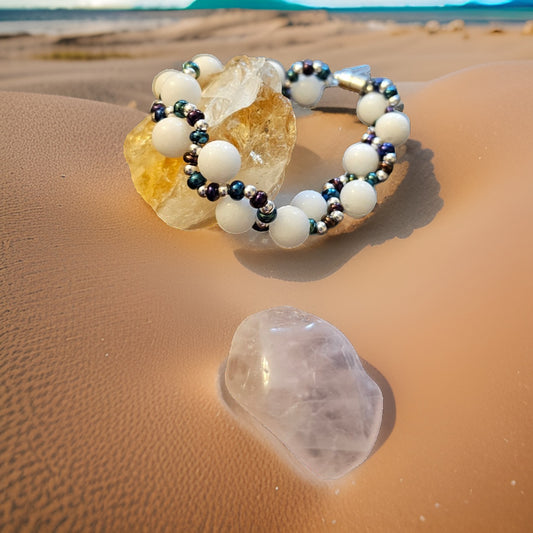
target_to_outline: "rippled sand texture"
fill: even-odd
[[[533,491],[531,353],[532,183],[528,171],[533,61],[522,60],[468,68],[422,84],[399,83],[414,128],[396,192],[362,227],[295,252],[263,250],[214,229],[183,233],[165,226],[134,190],[122,152],[123,137],[143,116],[143,112],[116,105],[43,94],[3,93],[0,101],[3,141],[0,145],[0,313],[0,530],[5,531],[221,531],[225,532],[418,531],[527,531],[533,519],[531,496]],[[362,466],[340,480],[319,484],[302,475],[272,443],[262,439],[226,409],[218,391],[219,373],[236,327],[248,314],[277,305],[293,305],[323,318],[344,332],[384,393],[384,425],[373,454]],[[310,182],[318,185],[325,170],[339,167],[345,142],[362,131],[349,113],[320,112],[297,119],[298,141],[287,177],[289,191]],[[81,72],[93,97],[118,102],[127,73],[144,64],[136,79],[144,78],[143,93],[148,101],[152,73],[159,68],[158,59],[146,59],[72,66],[73,72]],[[3,76],[2,87],[52,92],[84,86],[79,77],[62,79],[63,63],[44,76],[42,63],[29,61],[24,84],[23,64],[5,60],[13,69]],[[401,63],[410,41],[403,35],[383,35],[374,59],[380,71],[401,80],[422,80]],[[454,36],[411,31],[409,39],[427,53],[428,72],[435,67],[436,37],[445,43]],[[229,41],[225,50],[256,52],[270,40]],[[291,47],[292,60],[313,54],[305,42]],[[325,59],[338,69],[335,47],[324,48]],[[441,42],[444,65],[453,63],[446,48]]]

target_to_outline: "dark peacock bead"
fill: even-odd
[[[257,218],[259,221],[263,223],[268,224],[272,222],[276,219],[277,215],[277,211],[275,208],[269,213],[264,213],[260,211],[257,212]]]
[[[302,73],[307,76],[311,76],[314,72],[313,61],[308,59],[307,59],[303,61],[302,65]]]
[[[335,220],[328,215],[324,215],[321,220],[325,223],[328,229],[331,228],[335,227],[338,223],[339,222]]]
[[[286,74],[287,79],[292,82],[296,82],[298,79],[298,75],[294,70],[290,69],[289,69]]]
[[[397,88],[393,85],[388,85],[383,92],[383,94],[386,98],[390,98],[393,96],[398,94]]]
[[[174,113],[177,117],[181,118],[185,118],[185,114],[184,110],[185,104],[186,106],[188,102],[185,100],[178,100],[174,105]]]
[[[386,142],[385,142],[379,146],[377,151],[380,158],[383,158],[386,154],[395,152],[395,148],[393,144]]]
[[[205,118],[205,116],[203,112],[197,109],[190,111],[187,116],[187,122],[188,122],[190,126],[194,126],[196,123],[198,121]]]
[[[379,91],[379,88],[381,84],[385,78],[379,77],[377,78],[372,78],[371,82],[372,84],[372,86],[375,91]]]
[[[339,193],[342,189],[344,185],[339,177],[337,177],[329,180],[329,184],[330,182]]]
[[[196,144],[201,145],[206,144],[209,140],[209,135],[205,132],[198,130],[192,131],[189,137],[192,142]]]
[[[317,73],[317,77],[322,80],[326,80],[329,76],[331,73],[331,71],[328,65],[324,63],[322,65],[321,71]]]
[[[206,179],[200,172],[195,172],[188,178],[187,183],[188,187],[194,190],[205,184],[207,180]]]
[[[378,182],[379,184],[379,180],[375,172],[370,172],[365,178],[365,180],[373,186],[375,186]]]
[[[335,197],[339,198],[339,191],[332,185],[333,186],[329,187],[322,191],[322,195],[323,197],[326,201],[330,198]]]
[[[198,78],[200,74],[200,70],[198,65],[195,62],[191,61],[185,61],[187,62],[183,63],[182,68],[184,70],[191,69],[193,70],[195,74],[194,75],[196,79]]]
[[[228,195],[234,200],[240,200],[245,197],[244,196],[244,192],[245,186],[243,182],[238,180],[236,180],[231,183],[228,189]]]
[[[165,110],[165,105],[161,102],[154,102],[152,105],[150,112],[151,112],[152,119],[154,122],[158,122],[164,118],[166,117]]]
[[[334,211],[339,211],[344,212],[344,208],[342,204],[340,203],[335,203],[333,204],[329,204],[327,210],[328,210],[328,214]]]
[[[193,165],[197,165],[198,161],[198,155],[195,154],[191,152],[186,152],[183,156],[183,160],[188,164]]]
[[[374,139],[376,136],[376,134],[374,133],[368,133],[363,136],[362,142],[369,144],[371,144]]]
[[[210,201],[214,202],[215,201],[220,197],[219,190],[219,184],[217,183],[211,183],[207,186],[206,193],[206,198]]]
[[[258,209],[262,208],[263,207],[267,204],[268,200],[268,196],[266,192],[262,191],[257,191],[254,196],[250,199],[250,204],[253,208]]]
[[[379,170],[380,169],[384,171],[388,174],[391,174],[393,170],[393,165],[390,164],[382,161],[379,166]]]

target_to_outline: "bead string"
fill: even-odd
[[[374,187],[387,179],[393,170],[397,158],[394,144],[390,140],[405,142],[409,127],[408,119],[403,113],[403,104],[394,85],[388,78],[369,78],[360,91],[360,97],[356,111],[358,118],[369,126],[358,143],[351,145],[344,154],[343,163],[346,173],[325,182],[320,193],[313,191],[303,191],[296,196],[291,205],[278,209],[267,193],[239,180],[221,184],[216,181],[208,181],[198,169],[199,154],[210,142],[208,131],[209,127],[204,114],[196,105],[184,99],[180,99],[171,106],[166,106],[160,99],[153,102],[151,109],[152,120],[157,123],[172,115],[184,120],[194,129],[189,136],[191,144],[183,156],[186,165],[184,170],[189,188],[196,191],[199,196],[213,202],[228,197],[235,201],[247,200],[255,212],[252,228],[261,232],[270,230],[272,239],[281,247],[292,248],[301,244],[312,234],[322,235],[342,221],[345,213],[356,218],[362,218],[370,213],[376,205],[377,199]],[[335,79],[328,65],[320,61],[305,60],[296,62],[286,71],[281,93],[303,105],[315,105],[327,83],[335,86]],[[201,70],[195,60],[183,63],[182,72],[196,79],[200,76]],[[275,221],[283,210],[288,237],[276,227]],[[301,209],[305,214],[308,226],[304,232],[289,227],[295,224],[301,228],[303,217],[297,212]],[[389,114],[395,114],[391,125],[381,127],[378,119]],[[294,91],[299,79],[311,84],[309,89]],[[214,141],[224,149],[237,152],[235,147],[225,141]],[[217,209],[217,221],[222,228],[231,233],[241,233],[230,226],[229,230],[219,219]],[[377,134],[381,128],[386,133],[382,138]],[[398,137],[398,120],[402,138]],[[236,174],[240,167],[240,158],[239,165],[232,173]]]

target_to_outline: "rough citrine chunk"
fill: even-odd
[[[208,123],[210,139],[225,140],[234,144],[241,154],[242,162],[241,169],[235,178],[267,192],[270,197],[275,197],[282,184],[296,139],[295,117],[290,102],[280,93],[281,83],[277,70],[266,58],[239,56],[230,60],[222,72],[214,77],[204,90],[199,108],[204,112]],[[154,124],[148,116],[130,132],[125,140],[124,151],[136,189],[164,222],[179,229],[191,229],[208,226],[215,222],[214,211],[217,204],[200,197],[187,186],[187,177],[184,172],[185,162],[180,158],[175,159],[164,157],[152,147],[151,136]]]

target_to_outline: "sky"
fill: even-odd
[[[102,8],[120,8],[125,9],[141,6],[145,8],[185,8],[192,3],[192,0],[28,0],[24,1],[18,0],[0,0],[0,8],[85,8],[89,9]],[[394,0],[297,0],[295,3],[312,7],[344,7],[348,8],[361,6],[368,7],[436,6],[446,5],[459,6],[468,2],[464,0],[406,0],[402,1]],[[481,3],[488,5],[502,4],[509,0],[476,0]]]

